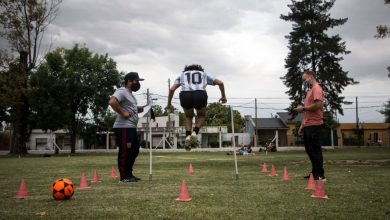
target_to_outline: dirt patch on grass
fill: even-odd
[[[343,165],[385,165],[390,164],[390,159],[385,159],[381,160],[326,160],[325,162],[326,164]]]
[[[390,165],[390,159],[383,159],[381,160],[328,160],[324,161],[324,164],[337,165]],[[300,161],[295,161],[288,163],[294,166],[298,166],[306,164],[311,162],[308,160],[304,160]]]
[[[302,161],[295,161],[289,163],[292,164],[290,165],[297,166],[309,163],[309,160],[306,161],[306,160]]]

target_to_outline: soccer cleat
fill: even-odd
[[[313,179],[318,180],[320,179],[324,182],[328,181],[327,180],[325,176],[321,176],[323,177],[316,177]]]
[[[197,135],[195,131],[194,130],[191,134],[192,137],[196,137]]]
[[[133,178],[137,181],[141,180],[142,179],[133,175],[131,178]]]
[[[188,135],[185,139],[185,141],[189,141],[191,139],[191,135]]]
[[[125,183],[134,183],[138,181],[133,177],[129,177],[131,178],[125,178],[121,180],[120,181],[120,182]]]

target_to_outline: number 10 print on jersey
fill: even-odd
[[[176,79],[175,84],[180,84],[182,88],[182,91],[191,91],[202,90],[202,91],[206,90],[206,86],[209,85],[214,85],[214,79],[211,77],[207,75],[207,73],[200,71],[185,71]]]

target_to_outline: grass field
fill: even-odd
[[[148,154],[140,154],[135,166],[135,174],[143,179],[139,182],[125,184],[108,178],[112,165],[116,165],[116,155],[111,154],[78,155],[69,157],[65,155],[48,157],[28,156],[20,158],[7,156],[0,156],[0,219],[390,219],[390,149],[380,148],[371,149],[363,148],[333,150],[324,152],[326,176],[328,180],[325,184],[325,190],[330,200],[318,200],[310,198],[311,192],[304,189],[307,183],[302,177],[309,172],[310,164],[304,152],[282,152],[238,157],[240,179],[236,182],[235,177],[233,157],[222,152],[214,153],[154,153],[153,182],[148,181]],[[76,190],[72,199],[67,201],[56,201],[52,199],[49,188],[55,179],[63,177],[70,178],[78,186],[83,171],[90,178],[96,168],[103,182],[93,184],[89,183],[91,190]],[[189,193],[192,198],[191,202],[180,202],[175,200],[179,194],[181,183],[185,178]],[[28,193],[31,197],[27,199],[15,199],[22,177],[26,180]],[[275,165],[279,177],[272,177],[260,172],[263,162]],[[281,181],[283,165],[288,167],[290,181]],[[189,175],[187,171],[189,163],[192,163],[195,172]]]

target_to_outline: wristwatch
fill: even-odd
[[[305,106],[304,108],[303,106],[302,111],[306,111]]]

